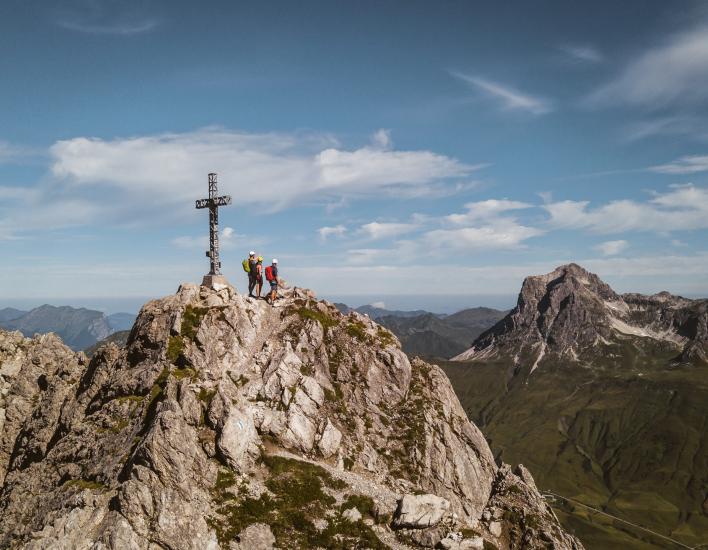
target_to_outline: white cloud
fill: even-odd
[[[626,240],[614,240],[608,241],[598,244],[595,248],[605,256],[613,256],[619,254],[628,248],[629,244]]]
[[[600,63],[604,58],[601,52],[597,49],[591,46],[585,45],[563,45],[558,48],[573,60],[586,63]]]
[[[359,228],[358,233],[368,239],[374,240],[391,238],[414,231],[419,227],[417,224],[411,223],[388,223],[372,222],[363,225]]]
[[[703,229],[708,228],[708,189],[689,185],[673,186],[667,193],[657,193],[650,201],[642,202],[627,200],[617,200],[593,209],[589,207],[589,201],[561,201],[546,204],[542,206],[550,215],[549,226],[556,228],[580,228],[601,234],[608,234],[629,231],[645,231],[662,232]]]
[[[534,205],[527,203],[505,199],[492,199],[483,201],[473,202],[465,204],[467,212],[460,214],[451,214],[441,219],[443,223],[455,227],[429,231],[424,234],[423,241],[427,246],[437,250],[442,249],[463,250],[486,249],[513,249],[522,247],[524,242],[533,237],[541,235],[545,232],[540,229],[523,225],[514,217],[506,214],[510,212],[530,208]]]
[[[608,105],[619,103],[655,108],[672,103],[703,102],[708,96],[708,26],[702,26],[695,29],[673,36],[663,44],[650,49],[628,64],[619,76],[590,95],[588,100],[591,104]]]
[[[82,137],[58,142],[51,147],[53,175],[70,189],[77,191],[83,187],[101,187],[120,191],[119,197],[132,204],[159,196],[162,203],[185,205],[204,194],[206,173],[218,171],[221,191],[233,195],[239,204],[257,204],[271,210],[278,210],[298,203],[364,197],[384,193],[399,196],[424,196],[453,186],[479,168],[430,151],[389,151],[366,146],[355,150],[346,150],[333,146],[328,135],[252,134],[216,129],[204,129],[195,132],[106,140]]]
[[[336,226],[327,226],[319,228],[317,231],[322,241],[326,241],[330,236],[341,237],[345,234],[347,230],[345,226],[340,224]]]
[[[481,77],[468,75],[460,72],[452,71],[451,75],[483,92],[490,97],[500,102],[504,110],[524,111],[536,115],[546,114],[553,110],[551,105],[548,100],[525,93],[508,86]]]
[[[649,168],[650,171],[668,174],[690,174],[708,171],[708,155],[696,155],[692,156],[685,156],[666,164],[653,166]]]
[[[386,309],[386,305],[385,302],[381,301],[375,301],[377,302],[372,302],[370,305],[375,308],[384,309]]]
[[[500,200],[496,199],[487,200],[464,204],[468,212],[461,214],[452,214],[446,217],[446,220],[452,224],[459,225],[467,224],[482,220],[487,220],[497,218],[499,214],[515,210],[526,209],[534,206],[523,202],[504,199]]]
[[[386,150],[392,147],[391,131],[387,129],[380,129],[373,134],[371,139],[372,145],[378,148]]]
[[[443,229],[430,231],[425,234],[425,239],[429,246],[435,248],[449,248],[455,250],[493,249],[513,249],[520,248],[525,240],[543,234],[542,230],[521,225],[512,220],[509,220],[479,227],[467,227],[456,229]]]

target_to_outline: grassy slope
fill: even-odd
[[[546,363],[529,377],[523,371],[515,376],[509,362],[467,363],[441,362],[469,415],[485,432],[495,453],[508,463],[522,462],[531,469],[540,487],[604,509],[608,512],[691,544],[706,543],[708,519],[700,510],[708,491],[708,367],[666,367],[668,356],[637,357],[621,367],[606,360],[604,366],[589,369],[578,366]],[[559,512],[567,527],[575,531],[589,548],[663,548],[667,545],[621,526],[576,507],[574,514],[566,507]]]

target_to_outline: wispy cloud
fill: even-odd
[[[450,71],[451,75],[469,85],[500,103],[502,110],[527,112],[536,115],[540,115],[548,113],[553,110],[550,102],[543,98],[534,96],[520,91],[514,88],[482,77],[470,75],[456,71]]]
[[[660,165],[650,167],[649,170],[654,172],[668,174],[691,174],[708,171],[708,155],[695,155],[693,156],[684,156],[672,162]]]
[[[13,163],[35,157],[41,156],[40,152],[28,147],[15,145],[9,142],[0,140],[0,164]]]
[[[359,234],[370,240],[386,239],[396,237],[416,230],[419,226],[413,223],[399,223],[389,222],[385,223],[377,222],[371,222],[361,226],[357,232]]]
[[[322,227],[317,230],[319,236],[322,241],[326,241],[330,237],[343,237],[347,230],[345,226],[340,224],[336,226],[328,226]]]
[[[473,202],[465,204],[467,212],[460,214],[459,213],[448,215],[445,219],[449,222],[456,225],[461,225],[498,218],[499,215],[516,210],[531,208],[533,205],[528,203],[503,199],[491,199],[483,201]]]
[[[55,14],[55,23],[59,26],[68,30],[89,34],[126,36],[144,33],[154,30],[159,24],[159,19],[146,12],[149,2],[136,3],[132,2],[99,2],[95,0],[75,0],[56,9]]]
[[[599,251],[603,256],[613,256],[619,254],[624,251],[628,248],[629,244],[626,240],[614,240],[610,241],[606,241],[595,246],[595,250]]]
[[[248,244],[252,246],[257,243],[253,239],[249,239],[246,235],[238,234],[232,228],[227,226],[222,229],[220,235],[220,245],[224,248],[228,249],[233,248],[237,245],[244,245]],[[180,236],[171,240],[172,244],[180,248],[203,248],[205,249],[209,247],[209,239],[205,236]]]
[[[597,64],[603,61],[604,57],[600,51],[594,47],[587,45],[578,45],[567,44],[559,46],[559,50],[572,60],[578,62]]]
[[[650,49],[631,61],[616,78],[598,89],[587,98],[587,102],[592,105],[604,105],[626,104],[651,108],[656,108],[675,103],[680,104],[702,102],[708,99],[708,25],[699,27],[670,37],[665,43]]]

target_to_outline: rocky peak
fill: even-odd
[[[708,338],[706,330],[706,300],[689,300],[664,292],[650,296],[635,294],[619,295],[596,275],[575,264],[568,264],[557,268],[548,274],[528,277],[524,280],[516,306],[507,317],[479,337],[470,349],[457,356],[457,360],[481,359],[500,354],[512,355],[520,366],[527,364],[531,372],[545,359],[561,357],[575,361],[595,356],[601,347],[616,347],[629,340],[640,346],[655,346],[663,351],[672,350],[677,361],[696,360],[705,361]]]
[[[89,363],[83,353],[75,354],[54,337],[24,338],[18,333],[0,333],[0,412],[5,426],[0,444],[0,546],[95,548],[330,548],[407,548],[413,545],[475,548],[487,540],[504,549],[529,540],[528,548],[541,548],[553,541],[557,548],[580,548],[578,541],[563,532],[530,479],[498,467],[481,432],[467,418],[446,377],[437,366],[407,359],[394,335],[355,311],[346,315],[302,288],[289,291],[276,307],[239,295],[231,287],[216,291],[184,284],[176,294],[144,305],[124,349],[110,343],[97,351]]]

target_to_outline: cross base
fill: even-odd
[[[204,276],[201,287],[202,286],[218,291],[231,286],[225,277],[221,275],[208,274]]]

